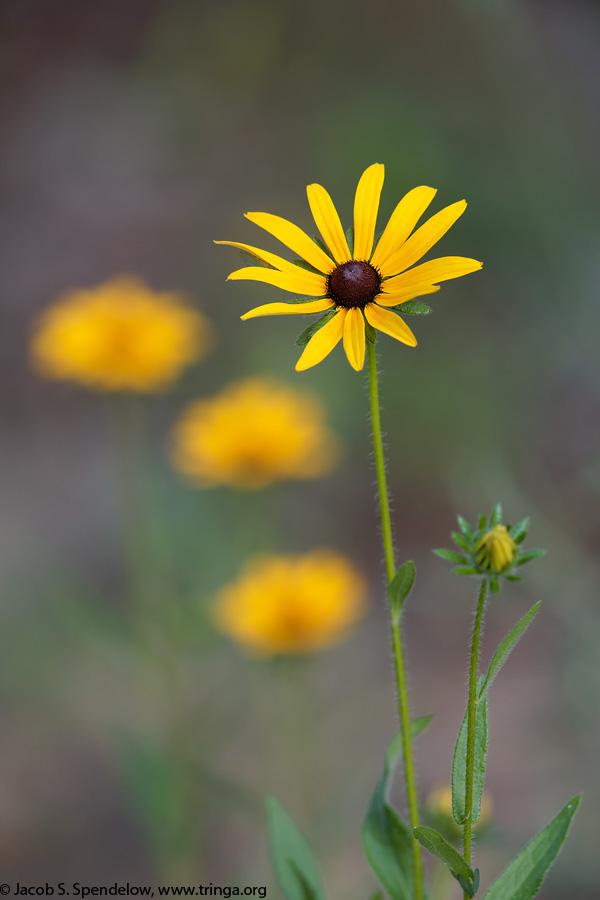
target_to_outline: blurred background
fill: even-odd
[[[3,307],[1,403],[0,856],[5,882],[197,883],[267,885],[269,898],[280,896],[268,859],[262,797],[274,792],[302,824],[320,856],[330,897],[364,898],[375,885],[360,848],[360,825],[387,744],[397,730],[364,383],[338,349],[318,367],[296,375],[298,321],[279,318],[239,321],[247,308],[284,297],[273,287],[224,281],[241,263],[238,250],[213,246],[213,238],[242,241],[281,252],[276,243],[242,217],[247,209],[274,212],[314,233],[304,187],[315,180],[327,187],[348,225],[358,177],[374,161],[387,165],[379,227],[405,192],[422,183],[439,188],[432,212],[465,196],[470,207],[431,255],[464,255],[484,260],[484,272],[445,284],[432,299],[433,316],[409,320],[420,345],[413,351],[381,335],[382,398],[399,557],[415,559],[419,576],[405,615],[413,714],[436,714],[417,746],[420,795],[449,779],[453,747],[465,705],[467,645],[476,584],[455,577],[430,548],[448,545],[457,511],[471,521],[501,499],[509,522],[531,515],[530,545],[549,548],[547,560],[528,566],[525,583],[505,588],[488,610],[483,666],[507,630],[539,598],[543,610],[490,692],[491,742],[486,780],[494,815],[477,857],[487,882],[580,789],[585,801],[541,898],[597,897],[599,674],[600,411],[598,270],[599,10],[593,0],[532,0],[385,2],[131,0],[3,0],[0,4],[0,282]],[[64,291],[98,285],[121,273],[134,273],[155,290],[182,291],[215,327],[213,353],[185,372],[171,391],[139,401],[146,435],[137,461],[142,549],[152,587],[149,617],[164,640],[149,649],[132,608],[129,566],[122,539],[124,517],[105,396],[71,384],[38,379],[27,360],[32,321]],[[256,492],[191,487],[169,464],[169,433],[187,402],[215,394],[235,380],[260,373],[319,394],[343,451],[335,471],[320,480],[282,483]],[[369,582],[369,612],[345,642],[296,664],[254,659],[212,629],[206,612],[216,593],[256,551],[296,554],[327,546],[351,558]],[[186,745],[186,782],[176,754]],[[398,777],[396,804],[405,805]]]

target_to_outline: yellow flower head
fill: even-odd
[[[217,396],[192,403],[183,413],[173,432],[172,441],[172,457],[175,468],[203,486],[227,485],[247,489],[261,489],[278,480],[315,478],[324,475],[332,469],[337,457],[337,443],[324,422],[324,408],[317,397],[267,378],[251,378],[229,385]]]
[[[217,597],[213,610],[214,621],[220,630],[245,647],[252,655],[305,654],[323,649],[341,640],[364,611],[366,588],[363,578],[346,558],[330,550],[317,550],[302,556],[260,556],[249,561],[237,581],[225,587]]]
[[[304,260],[308,268],[293,264],[274,254],[239,242],[217,241],[247,251],[267,266],[246,267],[232,273],[228,279],[249,279],[267,283],[296,294],[320,299],[304,302],[266,304],[249,311],[241,319],[265,315],[326,313],[295,366],[298,371],[307,369],[322,361],[342,339],[347,358],[355,370],[363,369],[365,355],[366,323],[410,346],[416,346],[417,341],[410,329],[393,310],[410,300],[439,290],[439,282],[464,275],[481,268],[481,262],[464,257],[444,257],[413,266],[443,236],[464,211],[467,205],[464,199],[443,209],[414,231],[415,226],[433,199],[437,190],[424,186],[413,189],[397,205],[379,241],[374,245],[375,228],[384,175],[384,165],[375,164],[366,169],[359,182],[355,198],[353,235],[344,233],[338,214],[327,191],[317,183],[307,187],[309,205],[324,243],[314,241],[299,228],[285,219],[266,213],[247,213],[246,217],[275,237]]]
[[[94,288],[73,291],[47,310],[37,321],[31,344],[31,356],[34,367],[44,377],[78,382],[90,388],[106,391],[154,392],[164,390],[177,378],[184,367],[204,355],[211,341],[212,329],[204,316],[184,304],[178,295],[170,293],[155,293],[136,277],[121,276]]]
[[[480,566],[491,569],[495,573],[500,573],[513,564],[518,544],[511,538],[504,524],[497,524],[494,528],[486,533],[476,546],[477,560]]]

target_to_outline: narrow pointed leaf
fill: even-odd
[[[432,308],[421,301],[412,299],[387,308],[405,315],[428,315],[432,313]]]
[[[436,549],[432,552],[441,558],[459,565],[467,565],[468,561],[466,557],[459,554],[454,551],[445,549]]]
[[[375,874],[392,900],[412,900],[414,891],[414,880],[412,850],[412,837],[408,827],[387,802],[387,798],[394,762],[401,751],[402,736],[398,734],[386,752],[383,771],[374,791],[362,829],[362,842],[366,858]]]
[[[411,736],[414,738],[420,734],[430,725],[434,718],[434,714],[428,714],[416,718],[411,721],[411,728],[410,726]]]
[[[546,553],[546,549],[533,549],[518,555],[515,562],[516,565],[519,566],[538,558],[543,557]]]
[[[473,567],[466,566],[459,566],[452,570],[454,574],[461,575],[470,575],[479,574],[478,570]]]
[[[537,893],[546,874],[560,851],[581,801],[581,795],[577,795],[558,814],[553,820],[526,845],[508,865],[485,893],[483,900],[532,900]]]
[[[517,543],[521,543],[524,538],[526,537],[530,521],[528,516],[514,525],[509,530],[509,536]]]
[[[451,536],[453,541],[459,546],[467,552],[470,552],[470,545],[468,541],[462,535],[452,531]]]
[[[473,885],[474,873],[470,866],[459,852],[438,832],[432,828],[424,826],[417,826],[412,831],[421,845],[427,849],[447,866],[455,878],[461,877],[466,880],[470,887]]]
[[[502,516],[502,507],[500,503],[497,503],[494,507],[491,513],[489,521],[489,526],[491,530],[493,528],[501,522]]]
[[[481,513],[479,520],[478,525],[480,531],[485,531],[487,528],[487,519],[485,513]]]
[[[349,249],[353,256],[354,250],[354,226],[349,226],[346,230],[345,234]]]
[[[488,700],[487,693],[476,707],[474,768],[473,779],[473,794],[472,823],[477,822],[480,816],[481,802],[485,772],[488,737]],[[466,711],[455,746],[452,775],[452,804],[455,821],[461,825],[465,822],[467,729],[467,713]],[[484,681],[484,676],[479,676],[477,686],[479,693]]]
[[[541,601],[539,601],[519,620],[515,626],[498,647],[491,662],[486,676],[478,696],[478,703],[481,702],[483,696],[487,691],[511,652],[537,614],[541,605]]]
[[[323,275],[323,273],[309,263],[302,259],[297,258],[293,260],[294,264],[301,268],[305,269],[305,270],[318,275]]]
[[[388,586],[388,597],[392,618],[397,621],[400,615],[403,604],[413,585],[416,573],[415,567],[413,561],[407,561],[401,566]]]
[[[464,536],[469,540],[473,540],[473,532],[469,524],[462,516],[458,515],[457,520],[461,531]]]
[[[266,803],[271,855],[274,869],[286,900],[325,900],[321,877],[317,862],[311,849],[303,834],[299,831],[279,802],[274,797],[268,797]]]

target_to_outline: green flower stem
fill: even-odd
[[[377,363],[375,345],[367,340],[367,349],[371,416],[375,459],[386,572],[388,583],[393,579],[396,569],[393,541],[380,415]],[[402,751],[406,793],[409,809],[411,829],[419,825],[419,815],[410,726],[410,717],[400,621],[395,621],[390,612],[390,620],[396,681],[399,716],[402,736]],[[423,873],[420,843],[413,837],[413,849],[415,892],[415,900],[422,900],[423,892]]]
[[[463,841],[464,857],[469,864],[471,863],[472,824],[474,763],[477,687],[477,678],[480,640],[488,584],[484,577],[480,587],[472,636],[470,659],[467,716],[466,780],[465,785],[465,817]],[[465,892],[464,897],[468,899],[469,895]]]

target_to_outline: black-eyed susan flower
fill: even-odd
[[[365,611],[366,586],[363,577],[347,559],[334,551],[322,549],[299,556],[284,556],[266,555],[253,558],[246,565],[238,579],[221,590],[213,605],[213,618],[217,627],[253,655],[262,656],[312,653],[339,642]]]
[[[496,504],[489,517],[484,514],[480,516],[477,529],[473,529],[462,517],[458,516],[460,532],[452,532],[452,538],[462,552],[437,548],[433,553],[455,564],[454,573],[460,575],[479,575],[487,579],[491,593],[497,593],[499,589],[499,577],[511,581],[521,581],[520,577],[513,573],[515,569],[546,554],[544,549],[534,549],[522,552],[519,547],[526,537],[530,520],[526,518],[514,525],[503,525],[501,504]]]
[[[296,366],[297,371],[307,369],[322,361],[341,340],[350,364],[358,371],[364,366],[366,333],[369,325],[409,346],[416,346],[416,337],[397,313],[406,302],[439,290],[439,282],[476,271],[482,264],[476,260],[462,257],[444,257],[414,266],[448,230],[464,211],[467,204],[462,200],[443,209],[414,231],[415,226],[435,196],[436,189],[424,186],[411,190],[398,204],[379,240],[374,240],[379,201],[384,179],[384,165],[374,164],[363,173],[357,188],[354,207],[354,228],[345,234],[331,197],[321,185],[313,184],[307,187],[308,201],[322,240],[312,239],[298,227],[285,219],[266,213],[247,213],[246,217],[274,236],[303,259],[292,263],[274,254],[239,242],[223,241],[216,242],[237,247],[253,255],[265,265],[242,268],[232,273],[228,278],[256,280],[311,299],[300,302],[265,304],[249,311],[241,319],[268,315],[326,313],[312,328],[306,346]]]
[[[36,322],[30,348],[32,364],[38,373],[47,378],[76,381],[88,387],[103,391],[156,392],[168,388],[186,366],[204,355],[212,340],[212,327],[204,316],[186,304],[181,296],[174,293],[154,292],[139,279],[131,276],[120,276],[94,288],[71,291],[43,313]]]
[[[280,480],[317,478],[330,472],[338,457],[337,441],[325,421],[325,409],[318,397],[308,392],[298,390],[271,378],[257,377],[230,384],[216,396],[194,402],[184,410],[173,431],[171,456],[175,468],[201,487],[224,485],[245,489],[260,489]]]

